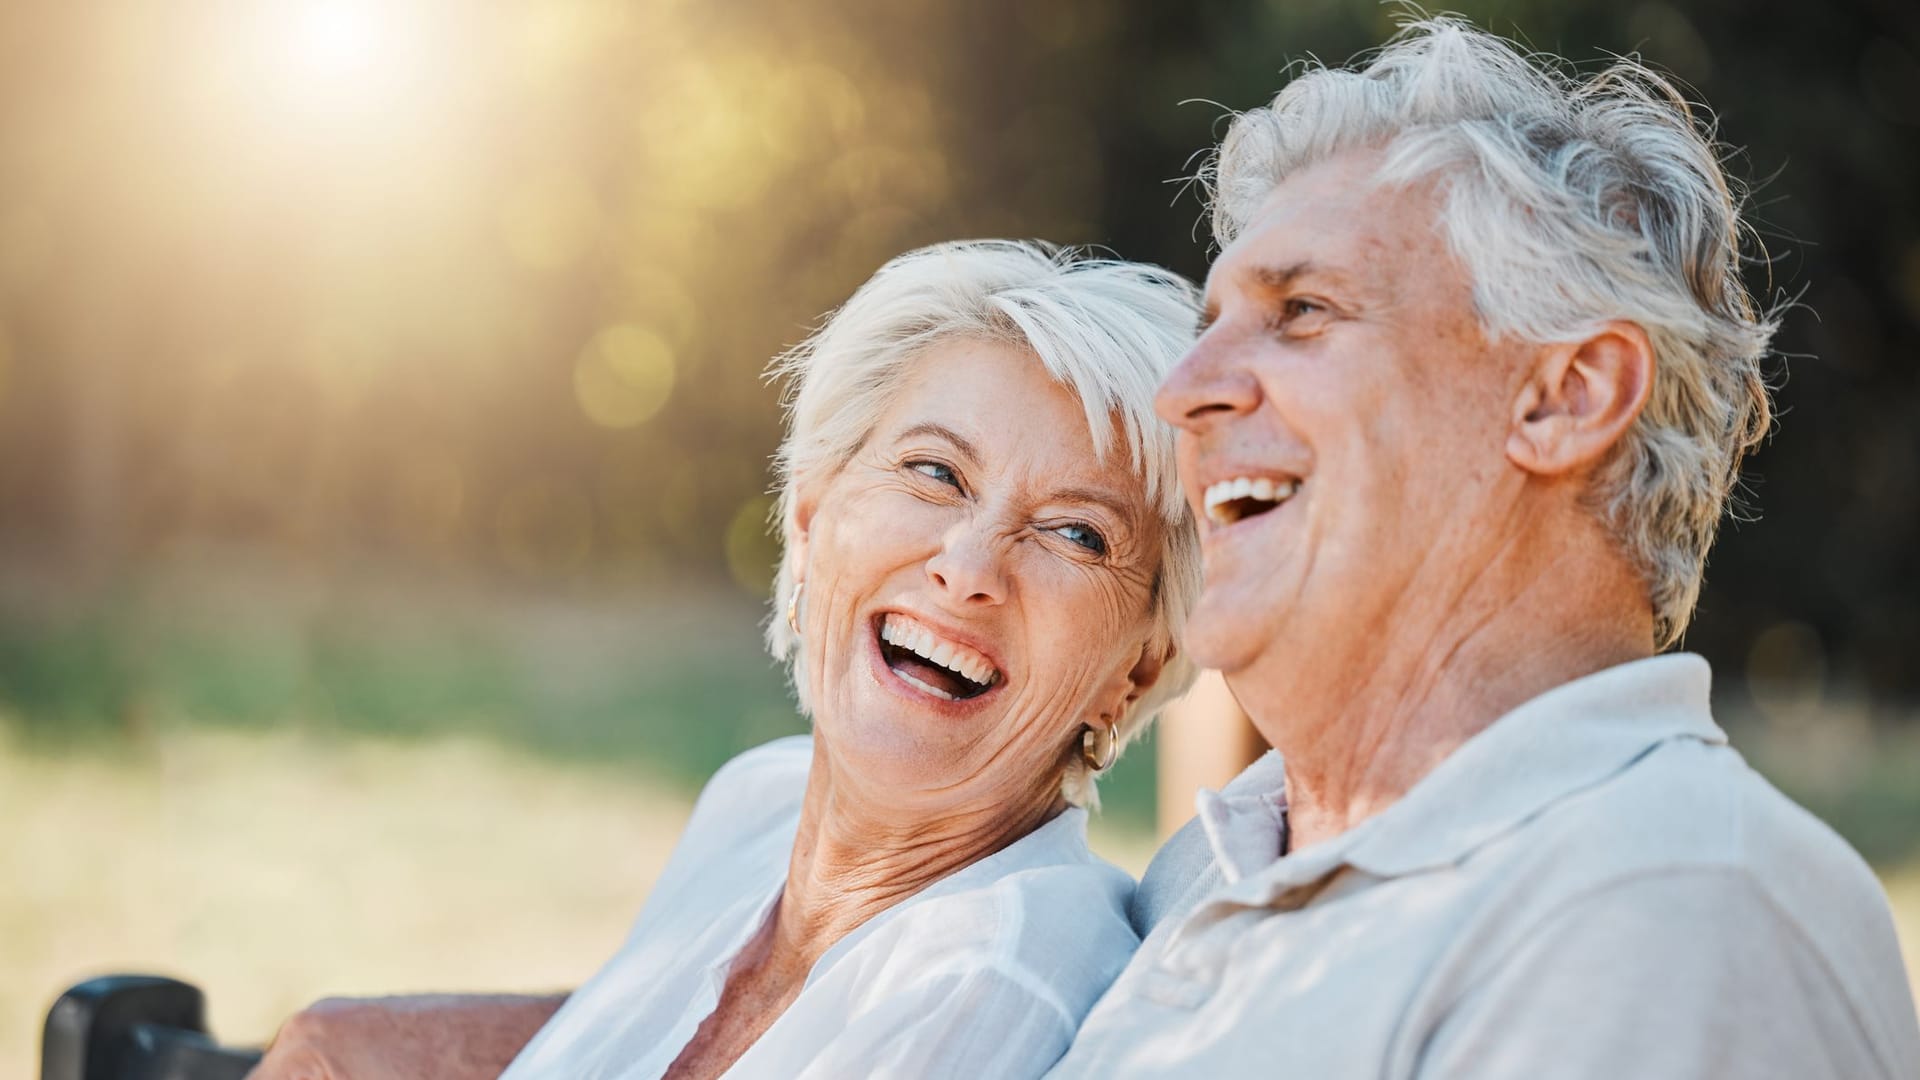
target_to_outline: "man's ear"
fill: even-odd
[[[1655,354],[1646,332],[1635,323],[1615,320],[1582,341],[1545,346],[1535,352],[1533,372],[1515,399],[1506,454],[1518,467],[1542,476],[1561,475],[1596,464],[1622,439],[1647,402],[1655,371]]]

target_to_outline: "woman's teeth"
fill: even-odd
[[[958,699],[955,695],[917,679],[909,672],[895,669],[894,674],[904,681],[927,693],[943,700],[953,701]]]
[[[1205,491],[1203,499],[1204,510],[1209,520],[1219,525],[1228,525],[1273,509],[1296,493],[1301,482],[1291,479],[1278,481],[1268,478],[1239,477],[1211,484]]]
[[[889,614],[884,619],[879,634],[883,641],[914,654],[983,687],[992,685],[998,678],[999,673],[985,657],[968,647],[939,638],[928,629],[905,616]],[[921,687],[944,697],[953,697],[903,673],[903,677]]]

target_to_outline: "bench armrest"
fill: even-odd
[[[259,1051],[219,1046],[206,1031],[203,994],[192,985],[169,978],[146,975],[113,975],[85,981],[64,992],[48,1012],[42,1044],[41,1080],[242,1080],[260,1059]]]

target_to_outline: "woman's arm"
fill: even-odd
[[[328,998],[291,1017],[281,1028],[250,1080],[494,1080],[565,1001],[568,995],[539,996],[525,995],[442,994],[371,998]]]

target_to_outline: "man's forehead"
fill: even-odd
[[[1394,268],[1388,255],[1428,243],[1434,219],[1433,191],[1423,188],[1378,183],[1371,168],[1358,161],[1337,159],[1283,179],[1270,193],[1209,271],[1206,288],[1210,300],[1221,287],[1268,290],[1285,288],[1310,278],[1360,287],[1383,284],[1380,276]]]
[[[1314,280],[1358,284],[1367,279],[1372,261],[1366,257],[1367,250],[1377,245],[1377,238],[1365,223],[1343,214],[1344,221],[1331,221],[1293,214],[1283,211],[1255,218],[1213,264],[1206,280],[1206,293],[1210,299],[1223,287],[1244,291],[1282,291]]]

